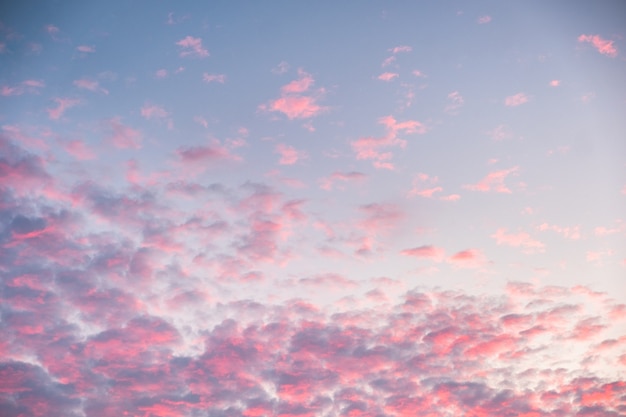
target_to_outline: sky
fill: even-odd
[[[345,416],[349,417],[456,416],[626,416],[626,32],[626,4],[621,1],[432,1],[258,2],[240,0],[207,2],[81,1],[2,2],[0,13],[0,415],[8,417],[48,416],[89,417]]]

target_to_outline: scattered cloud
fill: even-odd
[[[180,56],[185,57],[189,56],[202,58],[210,56],[208,50],[203,47],[201,38],[195,38],[191,36],[187,36],[176,43],[181,49]]]
[[[534,239],[526,232],[508,233],[506,228],[499,228],[491,237],[495,239],[497,244],[523,248],[525,253],[544,252],[545,246],[543,243]]]
[[[155,119],[153,118],[160,119],[169,116],[169,114],[166,110],[159,106],[147,103],[142,106],[141,110],[141,114],[144,118],[149,119]]]
[[[504,183],[505,180],[509,175],[517,173],[520,168],[516,166],[511,168],[492,172],[475,184],[464,185],[463,188],[474,191],[487,192],[510,193],[512,192]]]
[[[506,97],[505,101],[505,105],[511,107],[519,106],[520,105],[528,102],[529,101],[529,97],[524,93],[519,93],[514,95]]]
[[[99,92],[108,95],[110,91],[100,86],[99,82],[95,80],[86,78],[76,80],[72,82],[76,87],[94,92]]]
[[[452,114],[456,114],[458,109],[464,105],[464,99],[458,91],[455,91],[448,94],[447,99],[448,97],[448,103],[445,108],[445,112]]]
[[[210,74],[205,72],[204,74],[203,72],[203,81],[209,83],[213,82],[217,82],[223,84],[225,83],[226,79],[226,75],[222,74]]]
[[[77,105],[81,102],[79,99],[63,98],[54,98],[54,102],[58,105],[56,107],[47,109],[48,115],[51,120],[57,120],[62,117],[66,110]]]
[[[556,79],[555,80],[551,80],[549,84],[552,87],[557,87],[561,85],[561,81]]]
[[[601,54],[611,57],[616,57],[618,53],[617,49],[614,45],[614,41],[605,40],[601,36],[597,35],[589,35],[583,34],[578,37],[578,42],[585,43],[589,43]]]
[[[400,252],[402,255],[431,260],[437,262],[442,262],[445,257],[445,250],[441,248],[435,246],[429,245],[421,246],[403,250]]]
[[[438,181],[438,177],[430,177],[429,175],[422,173],[418,173],[413,180],[413,185],[411,190],[409,191],[408,196],[418,196],[428,198],[432,198],[435,193],[439,193],[443,191],[443,188],[439,186],[434,186]]]
[[[87,53],[95,53],[96,51],[96,50],[94,46],[86,45],[80,45],[75,48],[80,52]]]
[[[110,142],[117,148],[122,149],[141,149],[142,135],[140,131],[132,128],[123,124],[120,117],[116,117],[107,121],[107,126],[111,133],[109,137]]]
[[[387,72],[380,74],[377,78],[380,80],[388,82],[391,81],[399,76],[399,74],[390,72]]]
[[[376,168],[393,170],[394,166],[390,161],[393,155],[391,151],[380,151],[383,149],[391,147],[399,147],[404,148],[406,145],[406,140],[398,138],[398,134],[402,132],[406,134],[424,134],[427,130],[425,126],[418,121],[410,120],[403,122],[397,122],[393,116],[386,116],[379,119],[378,122],[386,127],[387,132],[385,136],[380,138],[368,137],[361,138],[351,143],[357,159],[372,160]]]
[[[346,172],[334,171],[330,176],[323,178],[319,180],[320,188],[327,190],[330,190],[338,184],[336,183],[346,183],[359,182],[365,180],[367,177],[367,175],[363,173],[354,171]],[[342,189],[345,187],[341,186],[339,187]]]
[[[483,15],[485,16],[482,16],[477,19],[477,23],[480,24],[485,24],[491,22],[492,20],[491,16],[487,15]]]
[[[306,153],[298,151],[293,147],[288,145],[282,144],[277,144],[274,151],[280,155],[279,165],[294,165],[297,161],[306,157]]]
[[[281,97],[259,106],[259,109],[263,111],[278,112],[285,114],[290,119],[308,119],[316,116],[325,111],[327,109],[316,103],[324,92],[323,88],[310,95],[303,95],[308,92],[314,83],[313,77],[309,74],[302,70],[298,70],[299,78],[282,87],[281,90]]]

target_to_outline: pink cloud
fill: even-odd
[[[528,102],[529,101],[529,97],[524,93],[519,93],[514,95],[506,97],[505,101],[505,105],[508,106],[514,107]]]
[[[48,34],[49,33],[51,35],[59,34],[60,30],[57,26],[50,24],[48,26],[47,24],[44,28]]]
[[[389,50],[390,51],[394,54],[401,53],[405,53],[410,52],[412,51],[412,47],[404,45],[402,46],[397,46]]]
[[[320,185],[320,188],[327,190],[331,190],[337,182],[348,182],[363,181],[368,176],[360,172],[350,171],[352,172],[343,172],[335,171],[328,177],[324,178],[319,181]]]
[[[449,93],[447,97],[449,102],[445,107],[445,111],[449,113],[455,114],[459,108],[461,108],[464,104],[464,100],[463,98],[458,91],[456,91]]]
[[[223,84],[224,84],[226,79],[226,75],[222,74],[215,74],[203,73],[203,81],[209,83],[213,82],[217,82]]]
[[[5,96],[17,96],[26,93],[36,94],[39,93],[39,89],[45,87],[44,81],[30,79],[22,82],[18,85],[12,87],[4,85],[0,90],[0,95]]]
[[[439,186],[432,186],[438,182],[438,177],[431,177],[423,173],[419,173],[414,177],[413,181],[413,185],[412,189],[408,193],[409,196],[419,196],[428,198],[432,198],[435,193],[442,192],[443,188]]]
[[[414,257],[419,258],[423,258],[432,260],[436,262],[440,262],[444,259],[445,255],[444,249],[437,247],[429,245],[425,245],[417,247],[403,250],[400,252],[402,255]]]
[[[399,76],[400,75],[396,73],[387,72],[380,74],[377,78],[380,80],[388,82]]]
[[[168,73],[169,72],[165,69],[160,69],[155,72],[155,77],[159,79],[161,79],[167,77]]]
[[[80,140],[72,140],[67,143],[64,147],[67,152],[79,160],[90,160],[95,159],[96,156],[94,152],[88,147],[84,141]]]
[[[232,154],[228,148],[224,146],[218,141],[214,140],[210,145],[180,148],[175,152],[182,163],[189,164],[196,164],[203,169],[207,167],[207,163],[215,163],[221,161],[237,161],[242,158]]]
[[[300,78],[289,83],[281,88],[281,92],[284,94],[295,94],[304,92],[309,90],[314,83],[313,77],[309,74],[299,69],[298,73]]]
[[[462,187],[473,191],[488,192],[492,191],[500,193],[511,193],[511,191],[504,183],[506,177],[519,171],[518,166],[508,169],[491,172],[476,184],[465,185]]]
[[[366,137],[350,142],[357,159],[375,160],[373,163],[376,168],[383,169],[395,169],[390,161],[393,155],[390,151],[381,152],[381,149],[397,146],[404,148],[406,145],[406,141],[398,137],[399,132],[403,132],[409,134],[424,134],[427,130],[423,124],[414,120],[410,120],[398,123],[394,117],[390,116],[386,116],[379,119],[378,122],[386,127],[387,132],[385,136],[380,138]]]
[[[614,45],[613,41],[606,40],[598,35],[587,35],[583,34],[578,37],[578,42],[584,42],[589,43],[600,53],[607,56],[612,57],[617,57],[618,52]]]
[[[447,261],[455,267],[459,268],[472,269],[483,268],[487,261],[485,256],[480,250],[476,249],[468,249],[456,253],[448,258]]]
[[[482,16],[477,19],[477,23],[480,24],[485,24],[491,22],[492,19],[491,16],[487,15],[483,15],[485,16]]]
[[[107,122],[109,129],[113,132],[109,139],[114,146],[120,149],[141,149],[142,135],[140,131],[132,128],[121,123],[121,119],[119,117],[115,117]]]
[[[572,240],[577,240],[581,238],[580,230],[580,226],[567,227],[563,227],[555,225],[551,225],[547,223],[543,223],[538,226],[538,230],[543,231],[550,230],[562,235],[564,238]]]
[[[561,81],[559,80],[551,80],[549,84],[552,87],[557,87],[561,85]]]
[[[56,98],[53,100],[57,103],[57,107],[47,109],[48,114],[50,119],[57,120],[62,117],[66,110],[79,104],[80,100],[76,99],[64,98]]]
[[[100,88],[99,82],[94,80],[88,79],[81,79],[73,81],[75,82],[72,83],[79,88],[88,90],[94,92],[100,92],[106,95],[109,95],[109,91],[101,87]]]
[[[317,101],[324,90],[319,90],[313,95],[301,95],[310,89],[314,82],[312,76],[302,70],[298,71],[300,78],[289,83],[281,88],[281,97],[271,101],[267,104],[260,105],[259,109],[265,111],[280,112],[286,115],[290,119],[307,119],[316,116],[327,109],[317,104]]]
[[[275,152],[279,154],[280,156],[279,164],[284,165],[291,165],[295,164],[298,160],[304,158],[305,154],[296,150],[296,149],[291,146],[283,144],[277,144],[275,148]]]
[[[147,119],[151,119],[155,118],[160,119],[169,116],[169,114],[166,110],[159,106],[146,103],[142,106],[141,111],[142,116]]]
[[[526,253],[540,252],[544,252],[545,246],[543,243],[532,238],[529,234],[524,232],[512,233],[507,233],[507,228],[499,228],[491,237],[495,239],[498,245],[504,245],[516,247],[522,247]]]
[[[426,77],[426,75],[422,72],[418,70],[414,70],[413,72],[412,70],[412,74],[417,77]]]
[[[203,58],[209,56],[209,52],[202,45],[202,38],[195,38],[191,36],[186,36],[186,37],[175,43],[180,46],[182,50],[181,49],[180,55],[181,57],[192,56]]]
[[[88,53],[94,53],[95,51],[95,47],[93,46],[85,45],[81,45],[76,48],[79,52]]]

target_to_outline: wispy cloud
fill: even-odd
[[[207,57],[210,55],[207,49],[203,47],[201,38],[197,38],[190,36],[186,36],[186,37],[175,43],[180,46],[181,50],[180,55],[182,57],[192,56],[202,58]]]
[[[76,47],[76,49],[77,51],[85,53],[95,53],[96,51],[95,47],[94,46],[86,45],[80,45]]]
[[[497,244],[523,248],[525,252],[529,253],[538,252],[543,252],[545,249],[545,244],[532,238],[527,232],[507,233],[508,229],[504,228],[499,228],[491,237],[495,239]]]
[[[482,16],[477,19],[477,23],[480,24],[485,24],[491,22],[492,20],[491,16],[487,15],[483,15],[485,16]]]
[[[116,117],[107,121],[106,125],[111,132],[109,139],[116,148],[123,149],[140,149],[143,137],[142,133],[140,131],[123,124],[120,117]]]
[[[391,151],[381,151],[390,147],[400,147],[402,148],[406,146],[406,140],[399,138],[399,133],[412,134],[422,134],[426,133],[427,129],[421,122],[413,120],[408,120],[404,122],[399,122],[392,116],[386,116],[379,119],[378,122],[386,127],[387,132],[385,136],[380,138],[370,137],[364,137],[352,142],[351,145],[355,153],[357,159],[373,160],[374,166],[378,168],[387,169],[394,169],[393,165],[390,161],[393,155]]]
[[[110,91],[100,86],[99,82],[95,80],[86,78],[76,80],[72,83],[79,88],[88,90],[94,92],[99,92],[108,95]]]
[[[529,101],[529,97],[524,93],[517,93],[517,94],[510,96],[506,97],[504,102],[506,106],[513,107],[526,103]]]
[[[203,72],[203,81],[208,83],[215,82],[219,83],[224,84],[226,80],[226,75],[222,74],[210,74],[205,72],[204,74]]]
[[[323,178],[319,180],[320,188],[327,190],[333,189],[333,187],[337,186],[337,183],[344,183],[359,182],[365,180],[367,177],[367,175],[363,173],[354,171],[347,172],[335,171],[330,176]],[[345,187],[341,186],[339,187],[343,189]]]
[[[504,181],[509,175],[517,173],[520,168],[516,166],[511,168],[492,172],[475,184],[463,185],[464,188],[474,191],[486,192],[511,193],[512,191],[505,185]]]
[[[54,120],[58,120],[62,117],[66,110],[79,104],[80,100],[79,99],[63,98],[55,98],[54,101],[57,105],[56,107],[47,109],[48,114],[50,119]]]
[[[611,57],[616,57],[618,54],[617,48],[614,45],[614,41],[610,41],[605,39],[598,35],[589,35],[583,34],[578,37],[578,42],[585,43],[589,43],[601,54]]]

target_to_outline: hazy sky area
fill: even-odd
[[[0,416],[282,417],[626,416],[626,2],[617,1],[216,1],[2,2],[0,9]]]

